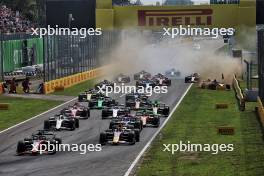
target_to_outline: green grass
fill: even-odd
[[[93,80],[89,80],[73,86],[68,88],[64,89],[64,91],[58,91],[51,94],[58,95],[74,96],[78,96],[79,93],[84,91],[94,86],[94,85],[96,81],[96,79],[91,79]]]
[[[63,102],[57,101],[44,100],[32,99],[17,98],[2,96],[0,96],[0,103],[10,103],[10,106],[9,110],[0,110],[0,130],[3,130],[18,123],[30,118],[45,111],[62,103]]]
[[[255,114],[253,104],[248,105],[245,112],[238,111],[238,107],[233,91],[217,91],[200,89],[193,86],[188,93],[181,104],[171,118],[168,123],[155,140],[150,148],[146,153],[137,171],[136,175],[143,176],[201,176],[259,176],[264,174],[264,143],[262,139],[261,130]],[[180,141],[201,144],[234,144],[234,151],[230,152],[220,152],[214,155],[209,152],[177,152],[173,155],[168,152],[163,152],[163,144],[178,144]],[[221,135],[217,134],[217,126],[231,126],[235,128],[235,135]],[[215,109],[215,103],[228,103],[229,109]]]

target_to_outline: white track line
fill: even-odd
[[[152,142],[155,138],[160,132],[161,130],[166,124],[171,117],[174,112],[180,104],[187,93],[191,87],[193,83],[189,85],[189,86],[175,106],[168,117],[166,119],[157,131],[156,131],[152,137],[145,146],[140,152],[137,156],[124,175],[125,176],[129,176],[136,165],[142,156],[149,147]]]
[[[1,134],[5,132],[21,125],[40,116],[45,114],[46,113],[50,112],[62,106],[75,100],[77,100],[77,97],[74,98],[68,101],[53,108],[48,110],[33,117],[31,117],[31,118],[17,124],[6,129],[2,131],[0,131],[0,135]]]

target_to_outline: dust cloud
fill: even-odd
[[[159,33],[154,36],[147,32],[123,31],[122,30],[120,40],[115,48],[111,52],[111,53],[104,56],[104,60],[110,61],[111,67],[106,71],[106,75],[110,75],[114,76],[121,73],[132,75],[137,72],[144,70],[153,74],[164,73],[165,71],[173,68],[180,71],[182,78],[195,72],[199,73],[202,77],[202,79],[221,79],[223,73],[226,81],[230,83],[233,74],[239,74],[241,69],[241,60],[239,59],[228,56],[227,51],[223,52],[216,52],[225,45],[222,38],[220,39],[216,39],[201,37],[191,38],[181,37],[172,39],[168,38],[162,38],[162,33]]]

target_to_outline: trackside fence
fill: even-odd
[[[233,77],[233,87],[235,91],[236,97],[236,98],[238,101],[239,109],[240,111],[244,111],[245,109],[245,99],[241,89],[239,85],[238,79],[237,81],[235,74]]]

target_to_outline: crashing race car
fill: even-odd
[[[30,137],[25,139],[18,142],[16,151],[17,155],[32,154],[34,155],[39,154],[55,154],[56,152],[55,148],[51,151],[46,151],[44,147],[42,149],[42,145],[47,145],[48,143],[52,144],[57,145],[62,143],[62,141],[59,137],[58,139],[53,132],[51,132],[43,130],[40,130],[36,133],[31,135],[33,136]],[[47,147],[46,148],[47,150]]]
[[[120,106],[106,107],[103,109],[102,110],[102,119],[111,118],[109,117],[114,118],[115,118],[122,115],[129,114],[130,112],[130,108],[126,107],[123,105],[118,105]]]
[[[152,79],[155,83],[155,85],[162,86],[170,86],[171,84],[171,80],[165,76],[159,73],[160,74],[155,75]]]
[[[185,83],[195,83],[199,82],[200,78],[200,75],[198,73],[194,73],[190,75],[185,77]]]
[[[81,102],[87,102],[93,99],[97,99],[101,97],[105,97],[105,95],[97,90],[93,89],[90,89],[90,90],[80,93],[78,97],[78,101]]]
[[[132,129],[127,129],[126,127],[122,127],[122,125],[119,126],[112,129],[109,129],[104,132],[100,133],[100,137],[99,142],[101,145],[104,145],[108,143],[116,145],[121,144],[127,144],[134,145],[136,142],[136,132]]]
[[[177,70],[173,68],[172,69],[165,71],[165,76],[169,78],[177,78],[181,76],[181,75],[180,71]]]
[[[119,83],[129,83],[130,81],[130,77],[126,75],[122,74],[120,74],[116,77],[116,81]]]
[[[143,70],[138,73],[134,74],[134,80],[146,79],[150,79],[151,78],[151,74]]]
[[[62,129],[69,130],[76,130],[74,129],[79,128],[79,119],[77,118],[75,118],[61,114],[60,115],[56,115],[52,117],[49,118],[49,120],[45,120],[44,123],[44,130],[64,130]]]
[[[62,111],[61,109],[61,114],[65,114],[64,115],[80,119],[88,119],[90,116],[90,110],[87,108],[83,106],[78,103],[76,103],[72,106],[68,106],[68,107],[63,109]]]
[[[101,82],[96,84],[95,87],[96,90],[101,90],[105,91],[107,87],[114,87],[114,83],[107,80],[105,80],[101,81]]]
[[[151,111],[140,111],[136,112],[136,117],[140,118],[142,122],[143,127],[150,126],[158,128],[160,124],[160,116],[155,114]]]
[[[212,81],[209,79],[207,80],[202,81],[202,83],[200,85],[201,88],[204,89],[219,90],[229,90],[231,89],[231,85],[229,84],[225,84],[217,81],[216,79]]]
[[[92,109],[102,109],[108,107],[117,106],[118,104],[118,102],[117,102],[113,99],[109,97],[104,97],[102,98],[101,96],[101,98],[93,100],[90,100],[88,103],[89,108]]]
[[[109,129],[113,129],[112,128],[120,123],[123,125],[128,125],[133,126],[133,129],[138,129],[140,132],[143,128],[143,124],[141,120],[141,119],[131,115],[132,114],[127,114],[122,116],[121,116],[115,119],[112,119],[109,126]]]

